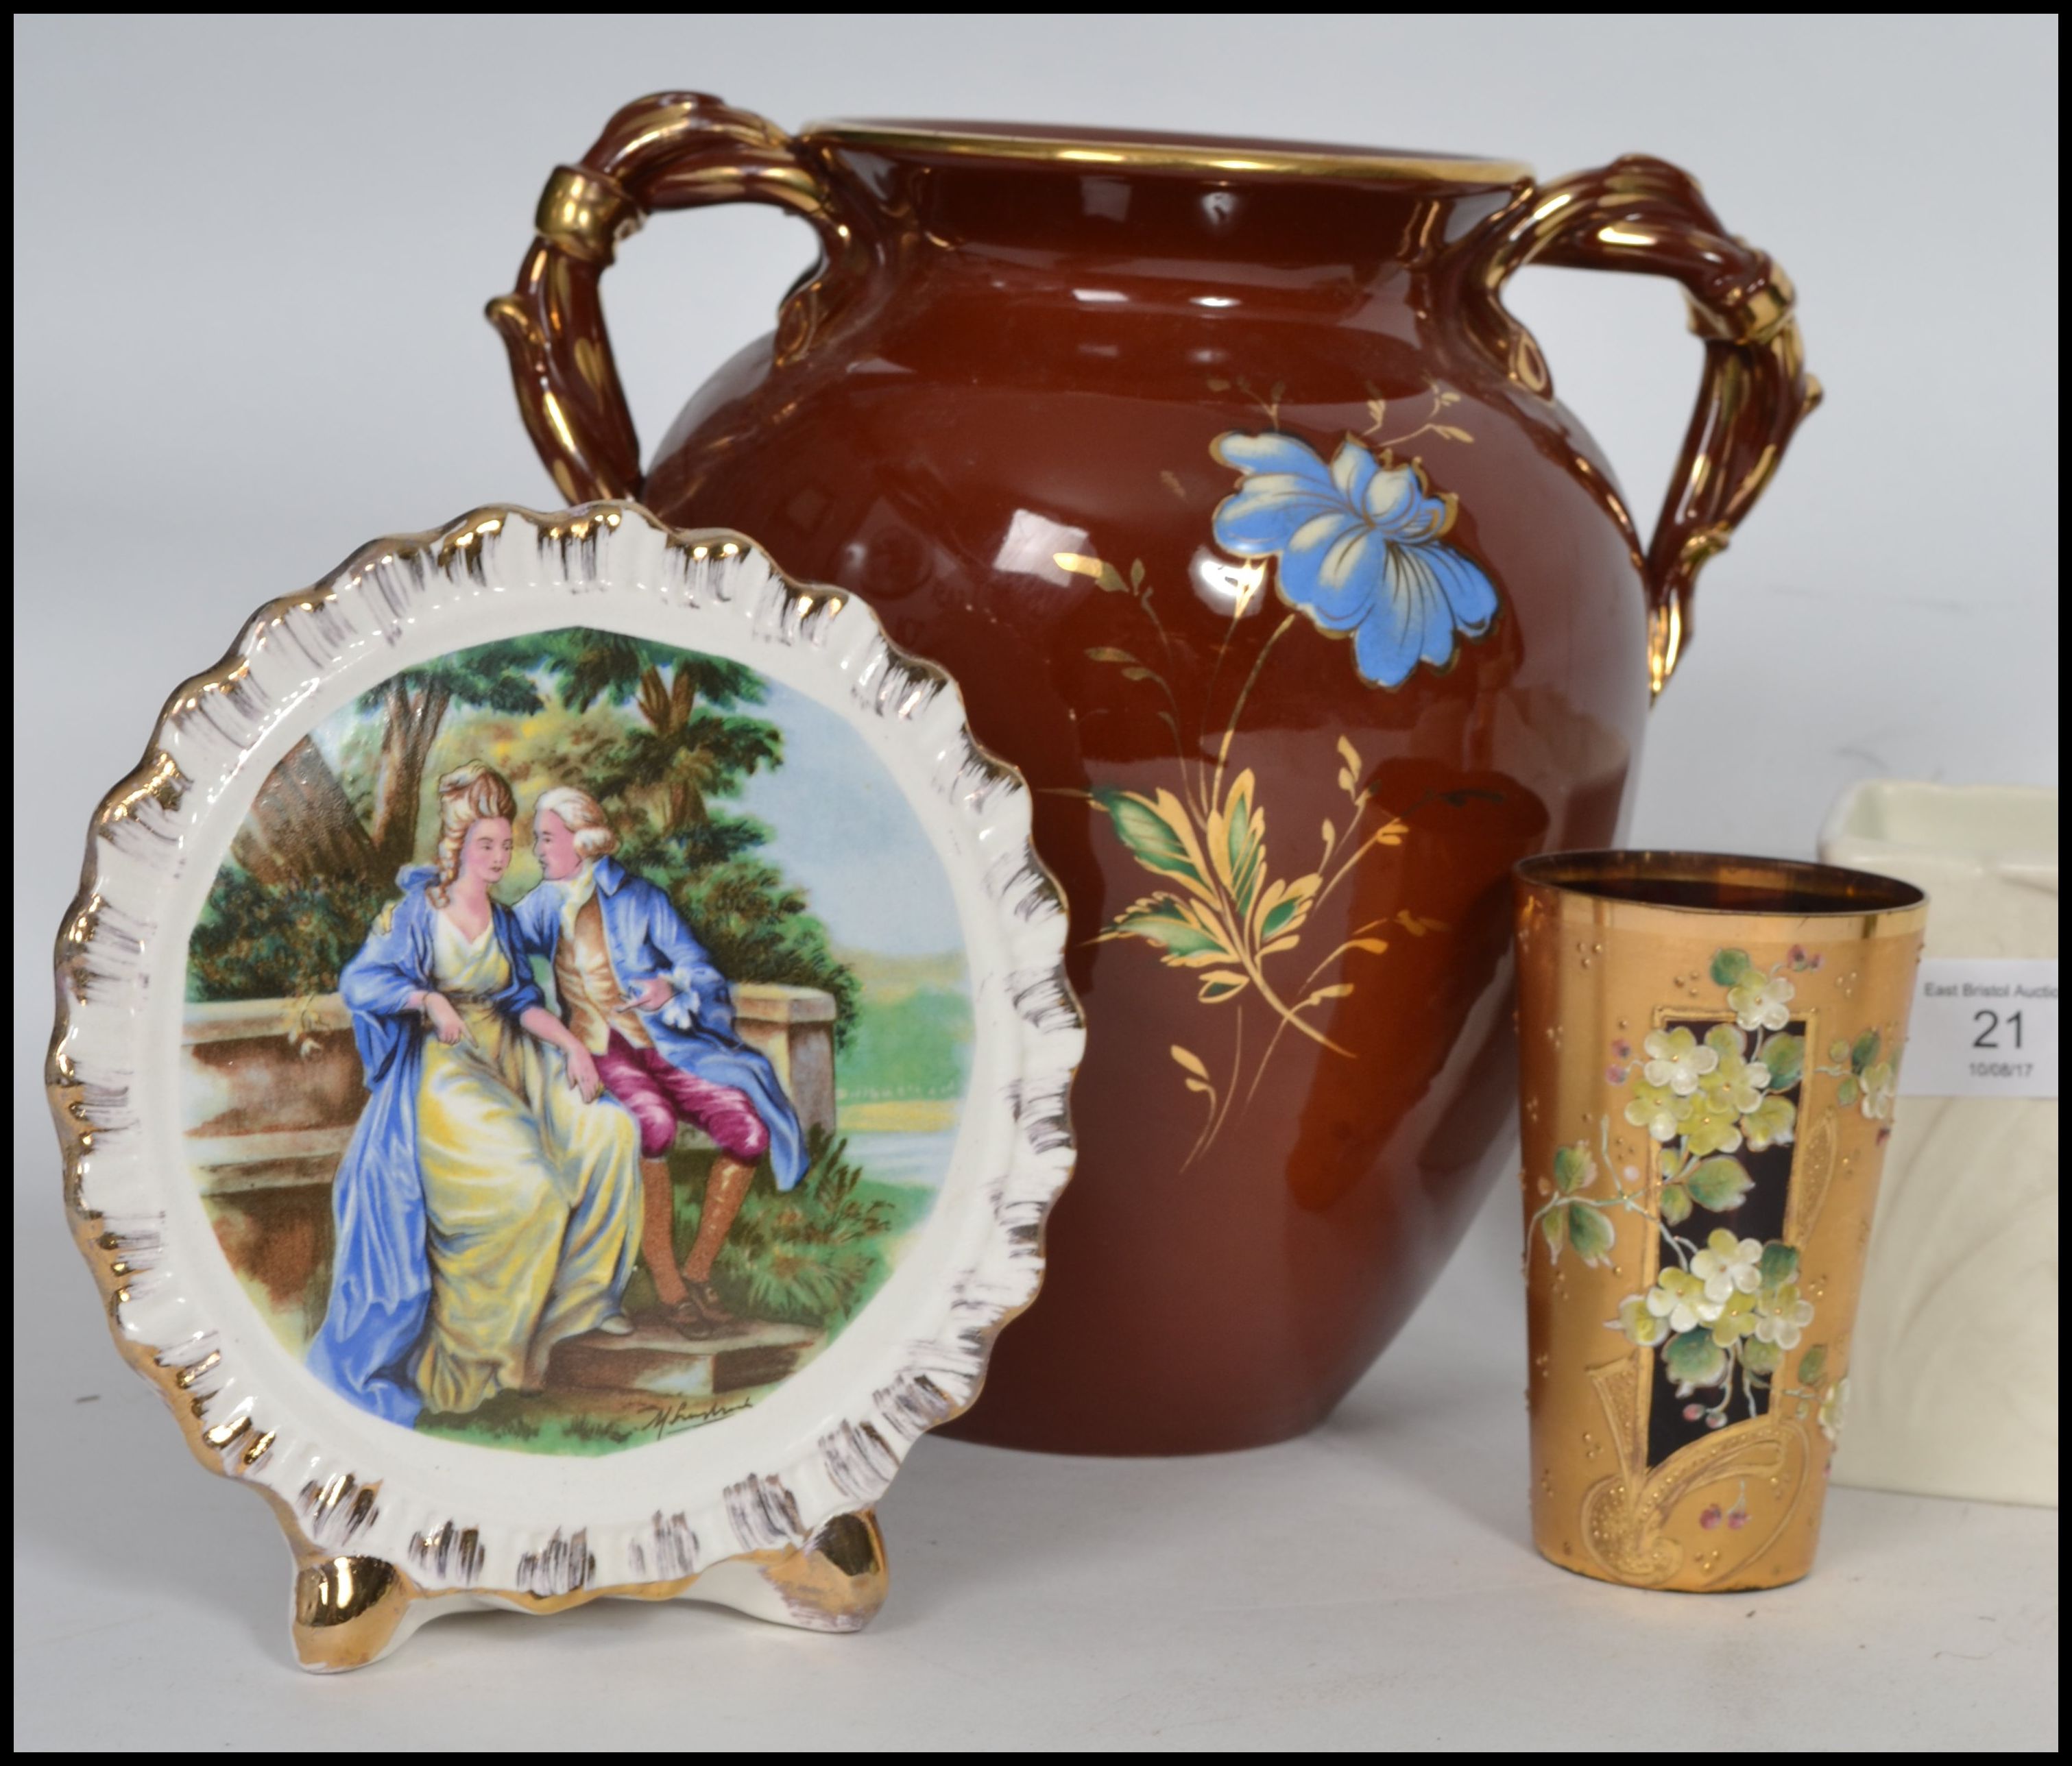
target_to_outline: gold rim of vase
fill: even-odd
[[[942,125],[861,119],[835,119],[812,122],[799,133],[800,141],[952,157],[1083,166],[1087,169],[1432,181],[1502,187],[1531,180],[1531,167],[1514,160],[1210,138],[1170,137],[1128,131],[1051,133],[1039,126],[1005,125],[997,131],[977,125]]]

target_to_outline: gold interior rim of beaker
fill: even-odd
[[[1910,922],[1926,909],[1928,897],[1919,887],[1894,877],[1815,862],[1741,855],[1633,849],[1552,852],[1518,862],[1514,874],[1529,889],[1601,902],[1670,913],[1806,918],[1861,919],[1866,916],[1904,915]]]

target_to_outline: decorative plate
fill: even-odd
[[[860,1627],[883,1600],[886,1572],[872,1509],[914,1440],[975,1398],[995,1333],[1036,1294],[1044,1219],[1072,1161],[1066,1098],[1083,1032],[1064,973],[1063,906],[1030,844],[1030,799],[1019,777],[974,745],[955,684],[894,647],[860,600],[792,582],[739,536],[670,532],[637,506],[600,503],[559,516],[491,508],[438,533],[373,544],[321,585],[261,609],[224,661],[173,694],[141,766],[102,802],[57,953],[59,1010],[48,1072],[73,1222],[125,1356],[165,1394],[202,1462],[268,1497],[297,1554],[293,1637],[306,1667],[335,1669],[372,1661],[436,1611],[484,1603],[544,1613],[604,1596],[701,1599],[822,1630]]]

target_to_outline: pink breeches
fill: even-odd
[[[744,1091],[708,1082],[672,1066],[655,1048],[637,1049],[614,1031],[606,1051],[594,1058],[603,1087],[633,1115],[639,1128],[643,1157],[651,1160],[664,1156],[672,1148],[679,1122],[687,1123],[705,1131],[722,1153],[752,1164],[768,1147],[768,1129]]]

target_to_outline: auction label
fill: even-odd
[[[2058,1060],[2058,965],[2056,959],[1927,959],[1921,962],[1908,1037],[1897,1076],[1901,1095],[1955,1097],[2057,1098]]]

